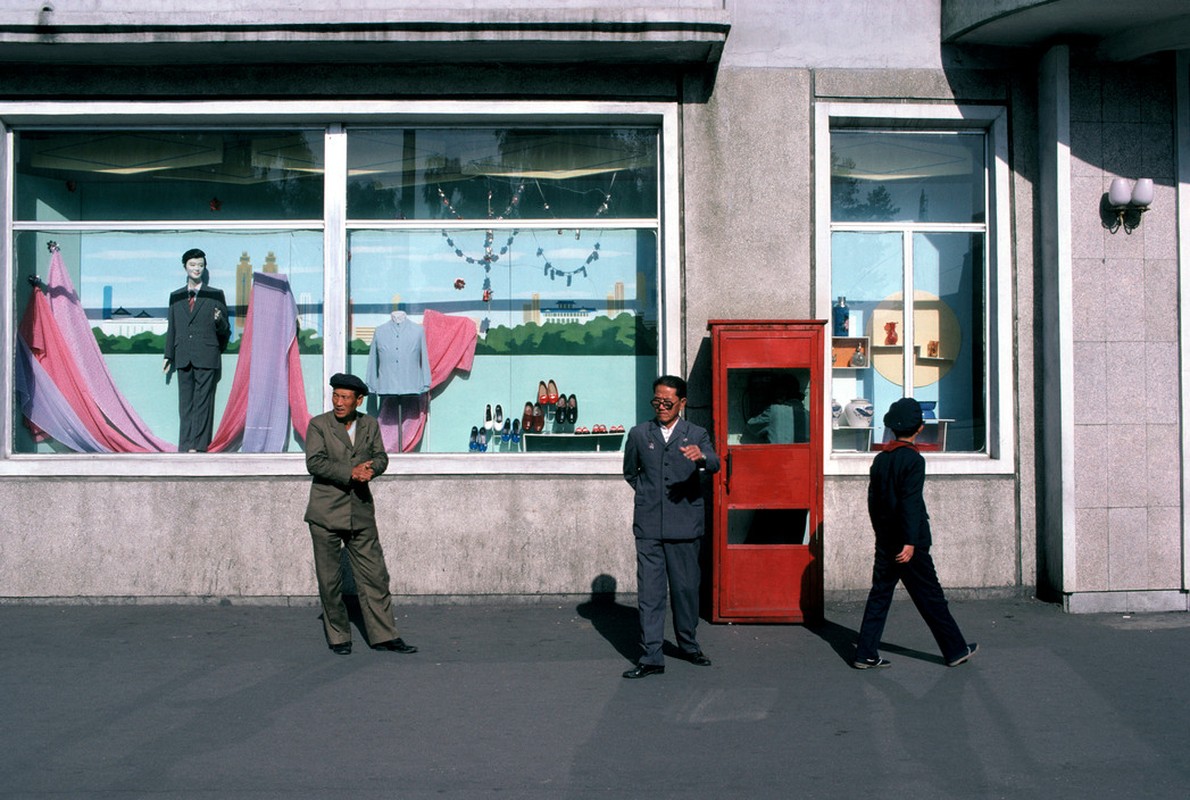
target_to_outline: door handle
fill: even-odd
[[[732,473],[732,452],[729,448],[726,457],[725,491],[730,494],[730,484]]]

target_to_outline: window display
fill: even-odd
[[[923,133],[891,131],[831,131],[831,295],[838,298],[832,309],[832,395],[836,412],[832,425],[834,451],[881,449],[889,435],[869,409],[883,408],[903,396],[913,396],[936,410],[919,440],[924,449],[977,452],[987,449],[985,370],[986,290],[986,134],[981,131]]]
[[[365,377],[371,389],[366,410],[377,417],[389,453],[595,452],[621,449],[624,429],[643,416],[658,364],[659,153],[657,128],[335,128],[305,130],[181,131],[16,131],[12,262],[18,319],[13,450],[18,453],[93,452],[298,452],[309,417],[323,410],[324,360]],[[328,171],[323,153],[345,135],[346,163]],[[188,255],[196,274],[177,274],[181,254]]]

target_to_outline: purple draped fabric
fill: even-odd
[[[251,343],[251,369],[249,373],[247,409],[241,451],[255,453],[284,451],[289,429],[289,369],[287,354],[297,332],[297,309],[287,278],[277,274],[254,273],[253,306],[253,337]]]
[[[176,446],[155,436],[118,389],[107,367],[84,309],[81,304],[59,251],[54,250],[51,256],[47,295],[52,315],[63,335],[69,344],[74,360],[83,376],[95,404],[112,426],[127,439],[149,451],[176,452]]]
[[[15,369],[16,394],[21,413],[35,426],[72,451],[81,452],[108,452],[106,448],[92,436],[48,374],[33,355],[26,343],[18,336]]]

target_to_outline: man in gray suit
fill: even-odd
[[[366,635],[373,649],[409,654],[418,651],[398,637],[391,606],[390,578],[378,536],[373,499],[370,487],[372,479],[384,473],[389,463],[377,421],[357,411],[368,391],[363,381],[354,375],[338,373],[331,378],[332,410],[311,419],[306,435],[306,466],[313,478],[305,518],[311,532],[316,573],[323,612],[324,631],[331,651],[344,656],[352,652],[348,613],[342,597],[341,548],[346,546],[358,592]]]
[[[221,370],[221,358],[231,336],[224,293],[204,284],[206,265],[205,252],[193,248],[182,255],[182,262],[187,275],[187,285],[170,294],[167,316],[168,322],[163,370],[167,375],[172,370],[177,370],[178,380],[180,428],[178,446],[179,452],[206,452],[212,438],[215,393]]]
[[[671,599],[676,643],[684,658],[697,666],[710,666],[711,660],[702,653],[696,639],[700,581],[699,552],[704,526],[704,506],[700,475],[713,473],[720,468],[708,431],[681,418],[686,405],[687,382],[677,376],[663,376],[654,381],[652,406],[657,418],[634,427],[628,432],[623,462],[624,477],[635,490],[633,529],[637,554],[637,585],[643,654],[635,668],[624,673],[625,678],[636,679],[665,672],[663,651],[667,583]]]

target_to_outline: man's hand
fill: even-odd
[[[915,549],[913,545],[905,545],[899,554],[895,558],[895,562],[904,564],[909,562],[913,556]]]
[[[703,461],[705,458],[700,448],[696,445],[688,445],[680,448],[681,453],[688,459],[695,462]]]
[[[360,482],[368,482],[373,476],[372,460],[370,460],[357,465],[353,468],[351,475],[352,480]]]
[[[172,363],[170,359],[165,359],[163,363],[163,367],[162,372],[167,373],[171,370]]]

